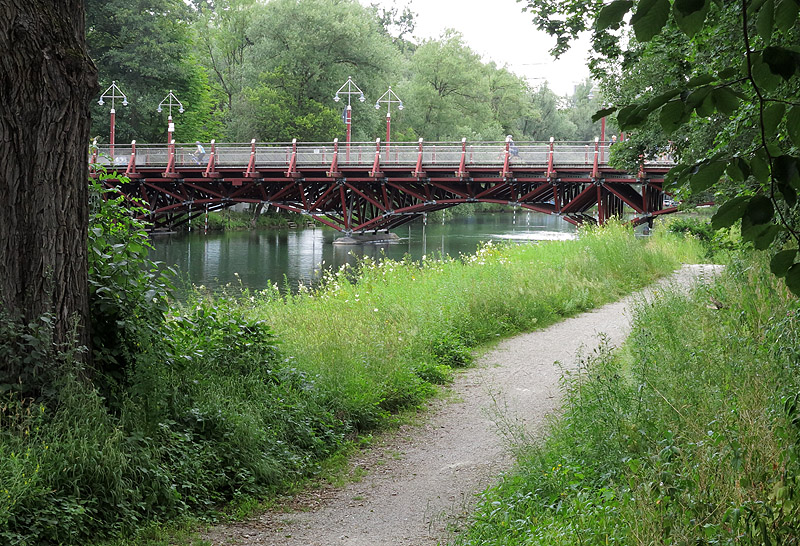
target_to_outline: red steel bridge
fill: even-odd
[[[467,203],[497,203],[560,216],[571,223],[596,222],[602,224],[609,218],[633,212],[633,224],[651,223],[655,216],[676,211],[662,184],[672,162],[643,162],[635,174],[619,171],[607,165],[608,146],[598,142],[480,142],[424,142],[421,138],[418,143],[337,143],[271,143],[227,144],[211,142],[200,159],[193,144],[141,145],[94,147],[89,166],[93,173],[102,168],[113,175],[103,183],[118,187],[128,199],[138,198],[155,230],[173,229],[199,215],[241,203],[254,203],[263,211],[271,207],[303,214],[347,234],[367,233],[393,229],[425,213]]]

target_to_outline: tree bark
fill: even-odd
[[[0,298],[2,309],[29,321],[48,313],[54,320],[53,343],[71,343],[74,327],[80,344],[88,344],[87,228],[88,224],[88,148],[90,121],[89,102],[98,90],[96,70],[85,48],[84,0],[0,0]]]

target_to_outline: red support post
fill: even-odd
[[[603,195],[601,184],[598,182],[596,182],[597,199],[598,209],[598,221],[599,225],[604,225],[605,221],[603,203],[602,199]]]
[[[378,137],[376,140],[376,149],[375,156],[372,169],[369,174],[372,178],[382,177],[384,173],[380,171],[380,140]]]
[[[136,142],[134,139],[131,143],[131,155],[125,172],[125,176],[129,178],[137,178],[140,176],[136,171]]]
[[[338,167],[338,138],[335,138],[333,143],[334,150],[330,170],[325,173],[329,177],[336,178],[341,177],[341,173]]]
[[[253,178],[257,176],[258,173],[255,170],[256,152],[255,139],[251,139],[251,149],[250,156],[247,167],[245,172],[245,176]]]
[[[164,173],[163,174],[164,177],[177,177],[177,172],[175,168],[175,142],[173,139],[168,146],[168,162]]]
[[[348,104],[346,110],[346,121],[345,119],[346,126],[346,160],[349,165],[350,159],[350,151],[351,135],[352,113],[351,106],[352,105]]]
[[[555,178],[556,174],[554,167],[554,137],[550,137],[548,157],[547,178],[551,179]]]
[[[112,107],[110,115],[110,153],[112,164],[114,164],[115,148],[115,109]]]
[[[415,169],[413,173],[414,177],[420,178],[425,177],[426,173],[422,170],[423,156],[423,138],[419,138],[418,145],[418,156]]]
[[[342,209],[342,213],[344,224],[345,230],[349,231],[351,223],[349,213],[347,209],[345,192],[344,185],[340,183],[340,197]]]
[[[211,151],[208,162],[207,166],[203,174],[204,177],[209,178],[214,178],[219,177],[219,173],[215,172],[216,163],[216,159],[215,140],[211,139]]]
[[[297,139],[292,139],[292,151],[289,165],[287,170],[285,174],[286,177],[295,178],[300,176],[296,169],[297,159]]]
[[[462,146],[460,162],[458,171],[455,173],[457,177],[461,178],[461,179],[469,177],[469,174],[466,169],[466,138],[462,138]]]
[[[600,141],[602,147],[606,146],[606,120],[605,116],[601,118],[601,128]],[[600,162],[604,162],[604,154],[601,148]]]
[[[642,196],[643,212],[646,216],[649,212],[649,208],[647,192],[647,186],[646,182],[643,181],[641,189],[642,189]]]
[[[510,178],[512,174],[510,171],[510,144],[511,138],[506,136],[504,152],[503,168],[499,175],[503,178]]]

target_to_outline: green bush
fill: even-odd
[[[92,362],[95,370],[105,377],[107,391],[112,392],[122,383],[141,349],[160,339],[172,289],[170,269],[159,269],[158,265],[146,257],[151,246],[143,223],[133,216],[144,209],[126,207],[118,190],[104,188],[101,183],[93,181],[90,185],[90,212],[88,238],[89,297],[92,343]],[[101,181],[107,175],[100,174]]]

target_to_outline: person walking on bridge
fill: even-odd
[[[196,149],[193,155],[194,161],[199,165],[203,163],[206,153],[204,148],[199,141],[196,141]]]

